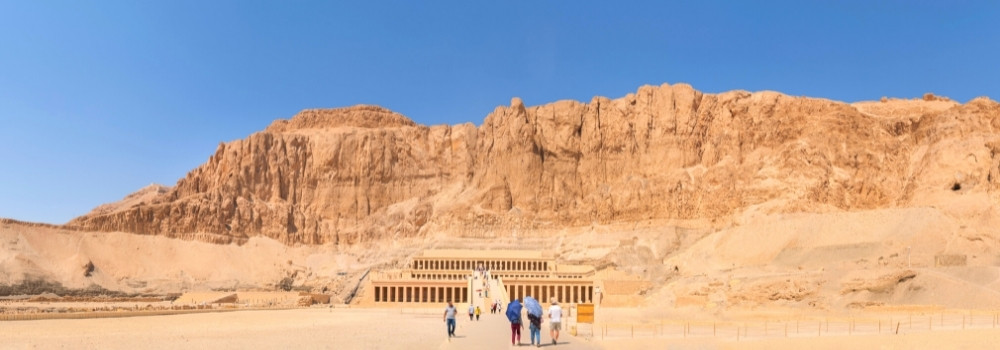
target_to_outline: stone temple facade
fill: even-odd
[[[374,272],[368,282],[365,303],[384,305],[411,303],[444,303],[449,302],[488,305],[494,301],[509,302],[516,298],[532,296],[543,302],[557,300],[563,303],[593,303],[600,289],[595,283],[595,270],[591,266],[557,264],[553,257],[540,251],[512,250],[426,250],[412,260],[406,269]]]

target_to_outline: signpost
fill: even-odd
[[[577,304],[577,323],[581,323],[594,324],[594,304]]]

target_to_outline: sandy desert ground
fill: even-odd
[[[780,350],[805,349],[990,349],[995,348],[995,343],[1000,335],[1000,331],[991,329],[986,330],[946,331],[907,335],[832,336],[828,337],[782,338],[753,339],[745,341],[697,339],[622,339],[595,341],[597,345],[609,349],[776,349]]]
[[[311,349],[395,349],[407,347],[423,349],[436,349],[444,340],[440,315],[402,314],[378,310],[337,310],[326,308],[274,311],[248,311],[199,314],[87,320],[52,320],[5,322],[0,330],[5,343],[0,347],[19,349],[27,348],[50,349],[68,348],[87,349]]]
[[[961,229],[995,221],[998,216],[993,210],[982,211],[977,203],[988,202],[987,196],[968,196],[945,207],[906,208],[822,214],[744,215],[722,229],[706,222],[641,222],[568,229],[536,230],[528,236],[513,234],[492,239],[458,238],[447,232],[420,240],[398,240],[378,246],[287,246],[265,237],[254,237],[242,245],[224,245],[124,233],[92,233],[10,224],[0,225],[0,285],[15,285],[36,277],[60,282],[68,289],[83,289],[93,285],[130,293],[171,293],[210,292],[214,290],[273,291],[282,279],[289,278],[294,286],[334,295],[335,303],[357,284],[365,271],[404,266],[415,252],[432,248],[496,249],[545,249],[562,261],[612,267],[606,271],[651,281],[651,287],[638,295],[607,295],[603,302],[609,307],[642,305],[654,310],[695,307],[709,313],[758,308],[787,308],[808,311],[834,312],[894,306],[994,311],[1000,309],[1000,267],[996,266],[996,239],[991,231]],[[938,258],[958,254],[965,258],[960,266],[938,266]],[[95,266],[89,277],[85,274],[87,261]],[[611,278],[604,282],[609,286],[622,281]]]
[[[459,317],[457,333],[459,337],[450,342],[444,336],[444,327],[437,309],[370,309],[310,308],[287,310],[243,311],[180,315],[81,320],[52,320],[3,322],[0,331],[3,349],[237,349],[257,348],[312,349],[457,349],[465,348],[509,349],[509,328],[502,316],[486,314],[481,321],[471,322]],[[736,339],[729,334],[715,337],[705,334],[684,337],[678,334],[632,338],[624,334],[607,337],[572,336],[565,333],[554,348],[575,349],[798,349],[806,348],[819,349],[983,349],[992,348],[1000,337],[1000,330],[993,328],[974,329],[944,329],[895,335],[885,334],[839,334],[818,336],[811,334],[783,336],[779,330],[770,335]],[[547,328],[542,331],[544,347],[551,347]],[[522,341],[527,342],[527,331]]]

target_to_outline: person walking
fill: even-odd
[[[557,344],[558,339],[561,328],[561,324],[562,310],[555,298],[551,299],[551,305],[549,309],[550,329],[550,334],[552,338],[553,345]]]
[[[470,321],[473,321],[474,319],[474,310],[475,310],[474,306],[470,303],[468,310]]]
[[[447,327],[448,337],[449,342],[452,340],[450,339],[456,335],[454,333],[456,325],[456,317],[457,311],[452,302],[449,302],[445,310],[444,315],[444,319],[446,323]]]
[[[530,330],[529,339],[531,342],[531,344],[537,347],[541,347],[541,340],[540,335],[541,325],[542,321],[541,318],[530,313],[528,314],[529,324],[529,332]]]
[[[475,315],[476,321],[478,321],[480,317],[481,311],[479,306],[476,306],[475,309]]]
[[[511,325],[511,342],[512,346],[521,344],[521,333],[522,325],[521,312],[522,306],[519,300],[517,299],[511,301],[507,309],[506,315]]]

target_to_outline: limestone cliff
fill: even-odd
[[[822,99],[793,97],[774,92],[704,94],[685,84],[645,86],[621,99],[594,98],[590,103],[563,101],[527,108],[518,98],[487,116],[482,125],[422,126],[392,111],[372,106],[303,111],[243,140],[221,144],[209,160],[158,197],[128,206],[110,206],[73,220],[69,225],[91,230],[119,231],[221,242],[243,242],[253,235],[268,236],[289,244],[345,244],[430,234],[431,228],[455,235],[472,226],[574,226],[651,219],[723,218],[742,212],[820,212],[934,204],[944,195],[981,191],[993,193],[1000,184],[1000,104],[982,97],[963,105],[940,97],[849,104]]]

